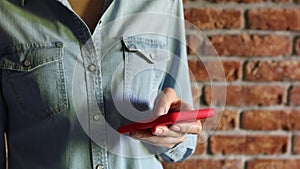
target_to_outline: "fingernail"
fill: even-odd
[[[172,126],[172,130],[175,131],[180,131],[180,127],[176,125],[174,126]]]
[[[158,128],[155,130],[155,134],[162,134],[163,132],[164,131],[160,128]]]

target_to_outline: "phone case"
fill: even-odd
[[[210,108],[205,108],[207,109],[203,109],[188,111],[176,112],[172,112],[161,116],[154,120],[155,121],[145,123],[141,122],[137,122],[127,125],[122,126],[118,128],[118,132],[124,134],[128,133],[131,131],[135,130],[139,130],[150,129],[160,125],[170,125],[176,122],[189,121],[208,118],[215,116],[215,110]]]

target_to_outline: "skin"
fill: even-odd
[[[153,145],[162,147],[167,148],[171,148],[175,146],[175,145],[184,141],[186,134],[200,134],[202,127],[200,120],[193,121],[183,122],[177,123],[169,127],[167,126],[160,126],[156,127],[153,131],[134,131],[130,133],[130,136],[135,139],[152,144]],[[92,33],[102,15],[102,9],[104,4],[104,0],[68,0],[73,9],[82,20],[86,23],[89,28]],[[178,97],[173,89],[167,88],[157,97],[154,112],[157,117],[171,112],[183,110],[192,110],[191,106],[181,101]]]
[[[131,137],[141,141],[149,143],[153,145],[167,148],[171,148],[175,146],[175,145],[184,141],[186,134],[200,134],[202,127],[200,120],[191,121],[176,123],[169,127],[167,126],[157,126],[154,130],[150,131],[134,131],[130,133]],[[175,91],[171,88],[167,88],[157,97],[154,112],[157,117],[166,114],[170,112],[188,110],[193,110],[191,106],[186,103],[182,102],[177,96]]]
[[[72,8],[81,19],[86,23],[89,28],[91,32],[93,32],[98,22],[102,15],[102,12],[104,4],[104,0],[68,0]]]

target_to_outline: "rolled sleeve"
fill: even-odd
[[[174,148],[170,149],[164,153],[160,155],[163,160],[167,162],[181,162],[187,158],[191,155],[193,154],[195,146],[195,142],[197,138],[196,135],[188,135],[186,141],[175,146]]]

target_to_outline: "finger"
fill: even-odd
[[[152,131],[152,134],[157,136],[172,137],[176,138],[177,137],[182,137],[186,134],[185,133],[179,132],[172,130],[168,129],[170,128],[166,126],[156,126],[158,127],[154,127]]]
[[[174,145],[180,143],[181,143],[185,140],[185,136],[179,137],[173,138],[175,137],[164,137],[157,136],[153,136],[149,137],[142,137],[138,139],[144,142],[147,142],[151,144],[159,146],[162,145],[171,145],[169,144]]]
[[[191,105],[180,100],[177,101],[172,103],[170,107],[170,111],[172,112],[181,111],[194,110],[193,107],[192,105],[191,107]]]
[[[130,133],[130,136],[135,139],[148,143],[153,145],[167,148],[171,148],[176,145],[176,144],[181,143],[185,140],[185,135],[184,135],[181,137],[175,137],[177,138],[171,137],[157,136],[153,135],[149,132],[141,131],[134,131]]]
[[[198,121],[186,122],[179,122],[171,126],[169,129],[173,131],[178,132],[192,134],[200,134],[202,130],[202,126],[200,120],[196,120]]]
[[[175,90],[171,88],[166,88],[159,94],[155,102],[154,111],[154,113],[157,117],[162,115],[167,114],[172,104],[179,101],[179,99],[176,94]]]

